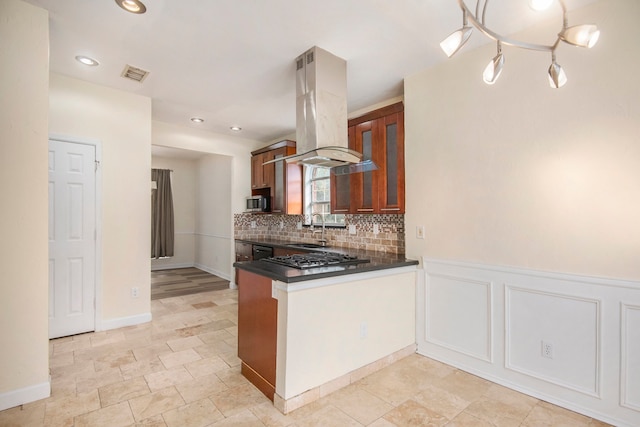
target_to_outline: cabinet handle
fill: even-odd
[[[281,210],[272,210],[272,213],[280,213],[283,211]]]
[[[350,210],[348,209],[334,209],[334,212],[347,212]]]
[[[382,208],[381,211],[398,211],[401,209],[399,208]]]
[[[358,212],[372,212],[375,210],[373,209],[357,209]]]

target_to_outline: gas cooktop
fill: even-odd
[[[265,258],[260,260],[299,269],[304,269],[317,267],[366,263],[371,261],[367,259],[360,259],[354,256],[331,252],[312,252],[314,253],[298,254]]]

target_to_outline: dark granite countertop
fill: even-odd
[[[329,247],[313,249],[294,248],[298,250],[312,252],[326,251],[346,254],[369,260],[369,262],[352,265],[336,265],[305,269],[298,269],[260,260],[234,263],[234,267],[287,283],[291,283],[316,279],[383,270],[408,266],[417,265],[418,261],[405,258],[404,254],[398,254],[349,249],[347,248]],[[275,239],[236,239],[236,241],[259,245],[275,247],[292,248],[292,244],[299,243],[290,241]]]

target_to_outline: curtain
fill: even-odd
[[[156,182],[156,188],[152,190],[152,219],[151,242],[151,258],[170,257],[174,255],[174,218],[172,192],[171,187],[170,170],[162,169],[152,169],[151,180]]]

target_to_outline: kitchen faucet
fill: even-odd
[[[322,224],[321,235],[321,239],[317,240],[321,243],[322,246],[326,246],[327,242],[325,238],[325,221],[324,214],[318,213],[314,213],[316,214],[312,214],[311,220],[313,226],[313,218],[316,216],[320,216]],[[314,230],[313,233],[317,233],[320,231]]]

